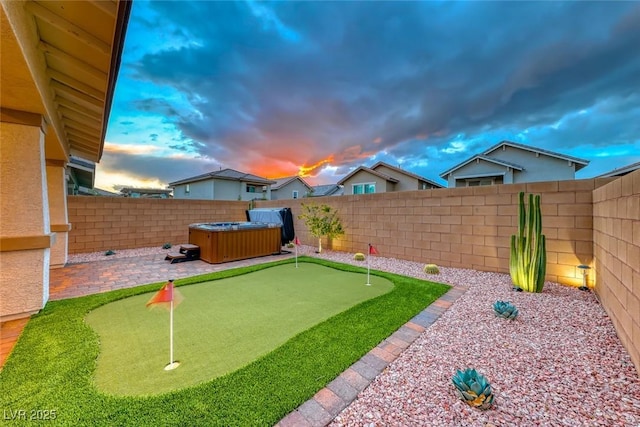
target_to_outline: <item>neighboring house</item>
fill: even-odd
[[[168,187],[173,189],[173,195],[174,199],[231,200],[243,200],[248,201],[258,199],[271,200],[271,186],[276,182],[261,177],[227,168],[221,170],[192,177],[169,183]]]
[[[273,200],[296,199],[309,196],[307,195],[312,191],[312,187],[305,182],[300,176],[292,176],[290,177],[286,177],[275,179],[275,183],[271,187],[271,199]]]
[[[448,187],[460,187],[545,181],[564,180],[575,180],[575,172],[588,165],[590,161],[509,141],[502,141],[487,150],[468,159],[439,175],[448,181]]]
[[[92,194],[91,190],[94,188],[95,176],[95,162],[85,160],[75,156],[70,156],[69,162],[67,164],[66,171],[67,195]]]
[[[171,198],[172,189],[159,189],[145,188],[123,187],[120,191],[124,197],[139,198],[155,198],[166,199]]]
[[[339,196],[343,195],[344,191],[343,187],[337,184],[328,184],[324,185],[318,185],[312,187],[312,191],[309,197],[314,197],[335,196]]]
[[[601,175],[597,176],[597,178],[616,177],[620,177],[635,171],[636,170],[640,169],[640,162],[637,162],[623,167],[617,168]]]
[[[91,190],[90,194],[91,193],[90,195],[98,196],[111,197],[122,197],[122,194],[116,193],[95,187]]]
[[[353,171],[337,183],[343,186],[345,195],[381,193],[386,192],[416,190],[438,188],[443,188],[440,184],[402,169],[393,166],[383,162],[379,162],[370,167],[360,166]]]

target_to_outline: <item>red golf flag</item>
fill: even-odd
[[[301,244],[300,241],[297,236],[296,236],[294,241],[295,245],[299,245]]]
[[[378,252],[374,246],[370,244],[369,245],[369,254],[371,255],[375,255],[373,254],[377,255],[378,253]]]
[[[179,304],[182,299],[180,294],[174,288],[173,280],[169,280],[152,298],[146,305],[147,307],[160,304],[169,306],[168,302],[169,303],[173,301],[175,305]]]

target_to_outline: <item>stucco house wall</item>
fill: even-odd
[[[513,183],[514,173],[512,168],[494,163],[481,159],[477,159],[459,168],[453,173],[449,174],[448,181],[448,187],[467,187],[466,181],[467,177],[481,178],[486,177],[491,178],[495,178],[495,184],[509,184]]]
[[[271,200],[271,190],[269,185],[259,184],[253,184],[249,182],[241,182],[240,184],[241,188],[240,193],[240,200],[247,201],[259,199]],[[247,189],[249,186],[253,186],[255,188],[255,192],[248,192]],[[231,199],[222,199],[225,200],[233,200]],[[263,191],[263,187],[267,188]]]
[[[399,182],[394,184],[392,190],[388,191],[398,191],[417,190],[422,188],[418,179],[408,176],[393,169],[387,167],[383,165],[381,165],[377,167],[376,166],[375,171],[379,172],[392,177],[398,180]]]
[[[343,182],[342,183],[344,190],[344,195],[353,195],[353,185],[375,183],[376,187],[376,193],[381,193],[394,191],[394,184],[381,177],[372,174],[366,171],[362,170],[356,173]]]
[[[255,199],[269,198],[271,193],[269,189],[263,193],[263,184],[254,185],[256,192],[247,192],[248,186],[253,184],[239,181],[216,179],[210,179],[191,183],[176,185],[174,191],[174,199],[181,199],[204,200],[218,200],[235,201],[239,200],[248,201]],[[185,190],[189,184],[189,193]]]
[[[495,184],[517,184],[521,183],[574,180],[576,171],[588,165],[590,161],[510,141],[502,141],[484,152],[476,155],[440,174],[442,178],[447,179],[449,188],[469,186],[469,180],[488,178],[495,178]],[[496,179],[501,175],[503,179]]]
[[[513,183],[532,182],[539,182],[555,180],[570,180],[575,179],[575,163],[565,160],[509,146],[503,146],[487,154],[485,156],[517,164],[525,168],[521,171],[515,171],[514,176]]]
[[[51,247],[56,235],[51,233],[51,227],[44,153],[44,141],[45,135],[41,127],[0,121],[0,153],[0,180],[2,191],[0,199],[0,273],[0,319],[5,320],[27,316],[36,312],[42,308],[48,299],[49,293],[49,272]]]
[[[174,199],[180,199],[205,200],[212,200],[214,197],[214,182],[211,180],[195,182],[187,184],[176,185],[174,189]],[[187,193],[187,186],[189,190]]]
[[[276,190],[271,190],[271,199],[276,200],[293,199],[293,191],[298,191],[298,198],[302,198],[307,196],[310,191],[310,189],[306,186],[299,180],[296,179],[289,182]]]

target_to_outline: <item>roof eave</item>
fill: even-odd
[[[578,157],[568,156],[560,153],[556,153],[548,150],[539,149],[527,145],[505,140],[491,147],[482,154],[487,155],[492,152],[504,145],[506,145],[539,154],[545,155],[563,160],[571,161],[577,164],[582,165],[581,168],[586,166],[589,164],[589,160],[577,158]]]

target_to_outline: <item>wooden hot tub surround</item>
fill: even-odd
[[[189,229],[189,244],[200,246],[200,260],[214,264],[270,255],[281,253],[281,229],[279,225],[250,222],[242,222],[238,223],[212,223],[190,224]]]

